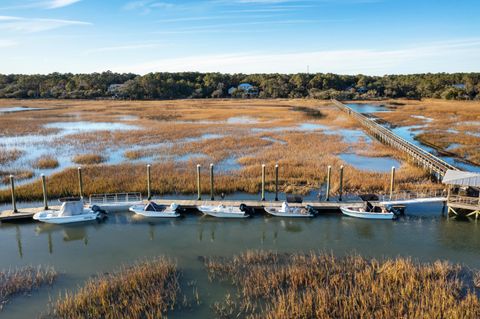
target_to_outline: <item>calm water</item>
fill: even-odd
[[[401,163],[393,158],[389,157],[371,157],[363,156],[351,153],[339,154],[339,157],[344,161],[358,169],[363,170],[367,170],[381,172],[389,172],[393,166],[398,169],[401,165]]]
[[[295,219],[271,218],[259,215],[247,220],[221,220],[192,214],[180,219],[170,220],[157,220],[136,218],[130,213],[113,213],[106,222],[71,226],[59,226],[32,223],[0,225],[0,270],[17,265],[53,265],[61,274],[58,281],[53,288],[42,288],[30,297],[17,297],[1,313],[1,318],[32,318],[44,311],[49,299],[57,296],[60,291],[77,287],[89,277],[102,272],[107,272],[141,258],[163,255],[174,258],[183,272],[186,280],[196,280],[203,304],[188,313],[175,313],[174,318],[212,318],[209,306],[223,294],[225,288],[208,282],[199,256],[228,256],[250,249],[263,249],[290,252],[324,250],[339,255],[354,252],[370,257],[409,256],[422,261],[444,259],[465,264],[471,267],[480,268],[480,224],[474,221],[466,222],[442,217],[441,205],[424,205],[407,208],[407,215],[395,221],[377,221],[353,219],[336,214],[325,214],[313,219],[301,220]]]

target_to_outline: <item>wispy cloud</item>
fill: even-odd
[[[44,2],[45,7],[52,9],[54,9],[68,6],[76,3],[82,1],[80,0],[52,0]]]
[[[139,0],[135,1],[131,1],[125,4],[123,7],[124,10],[136,10],[146,14],[150,13],[153,9],[167,9],[175,7],[173,3],[157,1],[153,0]]]
[[[18,45],[19,44],[15,41],[7,39],[0,39],[0,48],[5,48],[14,47]]]
[[[91,23],[80,21],[71,20],[49,19],[32,18],[28,18],[9,16],[0,16],[0,30],[4,30],[8,31],[17,32],[32,33],[50,30],[68,26],[80,25],[82,26],[91,25]]]
[[[110,52],[121,51],[137,50],[142,49],[154,48],[162,46],[162,44],[158,43],[141,43],[137,44],[134,44],[115,46],[97,48],[85,51],[84,53],[88,55],[96,53]]]
[[[310,69],[315,72],[330,72],[348,74],[358,73],[369,74],[380,74],[391,73],[395,70],[414,72],[429,72],[432,65],[443,63],[449,59],[456,58],[460,54],[480,55],[480,39],[467,39],[465,40],[438,42],[394,50],[375,50],[359,49],[288,53],[271,54],[250,52],[231,54],[223,54],[169,58],[133,65],[115,68],[116,71],[145,73],[159,71],[189,71],[243,73],[269,73],[284,72],[291,73],[302,72],[306,69],[306,65],[310,65]],[[463,70],[448,70],[452,71],[465,71]]]

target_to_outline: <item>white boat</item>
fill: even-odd
[[[251,216],[246,212],[246,206],[243,204],[238,207],[234,206],[226,206],[221,204],[217,206],[211,206],[205,205],[196,207],[205,215],[209,215],[214,217],[223,218],[247,218]]]
[[[340,208],[343,214],[352,217],[367,219],[372,219],[391,220],[397,217],[391,209],[387,209],[387,207],[381,207],[377,206],[370,210],[366,209],[363,207],[352,207],[342,206]]]
[[[287,202],[283,202],[281,208],[279,209],[275,207],[265,207],[264,209],[268,214],[279,217],[304,218],[307,217],[314,217],[315,213],[312,208],[307,206],[307,208],[299,207],[290,207]]]
[[[61,208],[58,210],[45,210],[34,214],[33,219],[36,220],[47,223],[56,224],[62,224],[84,222],[96,220],[106,213],[99,208],[95,206],[91,208],[85,208],[82,199],[64,199]]]
[[[174,202],[169,206],[156,204],[155,202],[151,201],[145,205],[134,205],[128,209],[136,214],[141,215],[145,217],[160,218],[175,218],[180,216],[179,210],[180,206]]]

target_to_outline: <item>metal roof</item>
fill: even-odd
[[[445,175],[443,179],[442,183],[452,185],[467,186],[476,187],[480,187],[480,173],[469,172],[450,170],[448,170]]]

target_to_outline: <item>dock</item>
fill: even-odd
[[[184,200],[162,199],[155,199],[155,202],[160,205],[169,205],[174,202],[188,210],[194,210],[197,206],[208,205],[216,206],[222,204],[228,206],[238,206],[244,204],[255,209],[262,209],[265,207],[281,207],[282,201],[231,200]],[[362,201],[324,201],[320,202],[289,203],[291,207],[299,206],[304,207],[308,205],[317,210],[325,212],[340,212],[339,208],[343,205],[356,206],[364,205]],[[27,221],[32,220],[34,214],[43,210],[43,207],[35,207],[31,208],[21,208],[15,213],[12,209],[0,212],[0,222],[4,222]],[[60,209],[60,206],[53,206],[48,209]],[[144,201],[145,205],[148,201]]]

